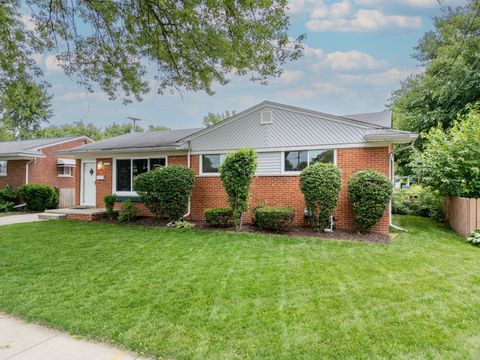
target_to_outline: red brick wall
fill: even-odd
[[[103,202],[103,197],[107,195],[112,193],[112,180],[113,182],[112,176],[113,162],[112,158],[97,158],[96,161],[96,174],[97,178],[96,183],[96,205],[99,209],[105,207],[104,200]],[[104,176],[104,180],[99,180],[97,176]],[[110,165],[103,165],[104,162],[110,163]],[[98,163],[102,162],[101,167]]]
[[[350,230],[354,229],[353,221],[354,217],[353,211],[348,201],[346,188],[349,177],[358,170],[371,169],[378,171],[388,176],[389,166],[389,147],[371,147],[365,148],[337,149],[337,165],[342,171],[342,188],[338,206],[334,213],[338,229]],[[292,207],[295,211],[295,225],[304,225],[303,213],[305,206],[302,194],[299,187],[299,176],[264,176],[254,178],[251,191],[250,209],[243,219],[247,223],[251,221],[251,210],[258,205],[276,205]],[[204,220],[203,212],[205,208],[216,207],[227,207],[226,196],[219,177],[205,177],[199,176],[199,156],[195,155],[191,157],[191,166],[197,175],[191,201],[191,211],[190,220]],[[97,207],[104,207],[103,196],[111,193],[112,185],[112,166],[99,170],[97,166],[97,175],[105,175],[105,180],[97,180]],[[384,215],[378,224],[373,227],[372,232],[389,233],[389,213],[387,209]],[[187,156],[169,156],[168,165],[176,164],[187,165]],[[142,215],[149,215],[148,211],[141,202],[136,204]],[[97,159],[97,161],[111,161],[111,159]]]
[[[57,158],[68,158],[68,156],[60,156],[52,154],[53,152],[73,148],[91,141],[83,140],[70,141],[59,145],[43,148],[40,151],[47,156],[43,158],[38,158],[32,161],[24,160],[8,160],[7,177],[0,177],[0,189],[9,184],[17,188],[25,183],[26,167],[26,163],[29,162],[29,183],[40,183],[59,188],[76,188],[76,173],[79,172],[79,168],[73,169],[73,177],[58,177],[57,172]]]

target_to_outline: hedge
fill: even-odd
[[[233,210],[229,208],[209,208],[204,210],[204,213],[207,224],[213,227],[226,228],[234,226],[235,222],[233,214]]]
[[[273,206],[258,206],[253,211],[253,222],[261,229],[266,229],[279,232],[281,231],[285,231],[288,227],[294,220],[295,213],[293,209],[289,207]]]
[[[19,188],[17,193],[20,198],[25,201],[27,210],[44,212],[46,208],[49,209],[57,207],[59,199],[56,189],[50,186],[43,184],[32,184],[34,183],[24,185]]]

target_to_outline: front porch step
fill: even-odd
[[[67,215],[66,214],[56,213],[45,213],[38,214],[38,218],[44,220],[58,220],[66,218]]]

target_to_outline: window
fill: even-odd
[[[284,159],[284,168],[285,172],[299,172],[311,165],[318,162],[327,163],[334,163],[334,150],[303,150],[301,151],[286,151]]]
[[[205,174],[218,174],[220,166],[224,160],[226,155],[222,154],[209,154],[207,155],[202,155],[202,173]]]
[[[71,177],[72,175],[72,171],[73,167],[72,166],[58,165],[57,166],[57,173],[58,177]]]
[[[133,191],[133,185],[136,177],[141,174],[149,171],[159,167],[166,166],[166,157],[161,158],[129,159],[116,159],[116,191],[130,192]]]
[[[7,174],[7,161],[5,160],[0,160],[0,176],[6,176]]]

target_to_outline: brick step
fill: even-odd
[[[38,214],[38,218],[44,220],[58,220],[66,218],[67,215],[66,214],[54,213],[45,213]]]

